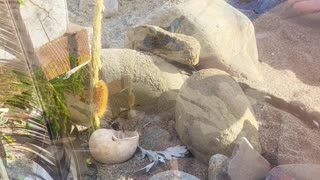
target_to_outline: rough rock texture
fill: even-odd
[[[289,164],[287,165],[282,165],[275,167],[271,170],[267,179],[265,180],[295,180],[293,179],[302,180],[318,180],[320,176],[320,165],[312,164]],[[283,177],[282,178],[282,179],[279,178]],[[284,178],[285,176],[286,178],[286,179]]]
[[[216,154],[212,156],[209,161],[208,176],[208,180],[229,180],[230,178],[227,172],[226,166],[228,161],[228,157],[221,154]]]
[[[187,173],[175,170],[169,170],[171,171],[167,171],[159,173],[151,177],[149,180],[166,180],[170,179],[179,180],[200,180],[200,179],[194,176]]]
[[[320,164],[320,143],[318,140],[320,137],[319,128],[316,122],[305,119],[309,114],[299,114],[298,109],[288,108],[290,105],[286,105],[286,101],[277,99],[273,97],[265,98],[266,94],[259,91],[246,89],[244,92],[249,98],[256,116],[259,126],[260,141],[263,151],[264,156],[272,165],[294,163],[311,163]]]
[[[176,111],[176,129],[181,139],[188,147],[195,156],[203,162],[207,164],[211,156],[217,153],[227,155],[231,155],[235,143],[242,137],[247,137],[256,149],[260,152],[260,146],[258,138],[258,126],[252,111],[250,103],[238,84],[226,73],[222,71],[214,69],[208,69],[206,70],[202,70],[194,74],[185,82],[181,88],[177,98]]]
[[[261,78],[256,66],[258,63],[258,55],[254,30],[252,23],[248,18],[223,0],[207,0],[201,1],[195,0],[191,0],[173,7],[166,9],[166,7],[161,8],[153,13],[144,21],[138,24],[148,24],[155,25],[166,28],[171,32],[179,33],[195,37],[200,42],[201,48],[199,68],[217,68],[238,76],[254,79]]]
[[[149,54],[143,53],[138,51],[127,49],[103,49],[101,59],[102,63],[102,67],[100,72],[102,80],[108,83],[112,82],[115,80],[119,80],[123,77],[133,77],[133,92],[135,96],[136,104],[143,106],[148,106],[155,105],[160,95],[164,92],[176,89],[180,89],[183,83],[187,76],[181,74],[182,71],[172,65],[168,63],[160,57]]]
[[[233,154],[228,163],[228,175],[229,175],[231,179],[244,180],[253,180],[264,179],[267,175],[270,169],[270,165],[268,161],[261,156],[259,152],[256,151],[248,141],[246,138],[241,138],[239,142],[235,148],[233,152]]]
[[[128,31],[128,40],[129,38],[128,47],[131,48],[138,49],[144,51],[150,52],[164,58],[169,60],[176,61],[183,64],[194,65],[198,64],[199,60],[200,49],[201,49],[199,42],[194,37],[181,34],[173,33],[166,31],[159,27],[155,26],[147,25],[139,26],[132,28]]]
[[[31,1],[25,1],[26,6],[20,6],[20,12],[31,38],[34,48],[38,48],[43,45],[61,36],[66,32],[68,23],[69,23],[67,5],[65,0],[33,0]]]
[[[320,45],[320,36],[319,31],[320,13],[316,13],[303,16],[295,14],[287,7],[287,3],[283,3],[257,19],[253,22],[256,30],[257,43],[259,55],[259,59],[262,63],[258,65],[259,70],[264,78],[262,81],[248,80],[241,80],[256,89],[267,92],[290,103],[300,104],[301,109],[310,113],[320,113],[320,83],[319,79],[320,75],[320,63],[319,59],[320,53],[319,49]],[[318,124],[320,121],[318,117]]]

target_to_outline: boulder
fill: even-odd
[[[268,177],[265,179],[268,180],[318,180],[320,176],[320,165],[316,164],[288,164],[286,165],[282,165],[275,167],[270,171]]]
[[[102,66],[100,71],[101,79],[108,83],[128,77],[132,77],[132,81],[133,93],[135,97],[135,104],[146,107],[150,107],[157,104],[158,99],[162,93],[167,91],[179,89],[182,85],[187,77],[181,73],[182,71],[159,57],[154,55],[128,49],[103,49],[101,58]]]
[[[166,180],[170,179],[179,180],[200,180],[200,179],[190,174],[176,170],[167,170],[169,171],[165,171],[152,176],[149,180]]]
[[[226,71],[232,75],[244,77],[251,79],[261,79],[261,76],[257,68],[258,60],[258,55],[255,34],[253,25],[249,19],[243,14],[224,1],[222,0],[205,0],[201,1],[195,0],[190,0],[175,6],[174,5],[169,8],[163,7],[154,12],[143,21],[137,24],[147,24],[159,26],[165,28],[171,32],[179,33],[195,37],[200,43],[201,47],[200,60],[198,68],[217,68]]]
[[[217,153],[227,155],[231,155],[235,143],[242,137],[247,137],[257,151],[261,151],[258,136],[258,126],[250,104],[247,98],[240,87],[230,75],[222,71],[215,69],[208,69],[199,71],[188,78],[181,88],[177,98],[176,107],[176,129],[179,136],[183,143],[185,143],[196,158],[207,164],[211,156]]]
[[[164,58],[172,61],[176,61],[180,63],[190,65],[194,65],[198,64],[199,60],[200,48],[201,48],[199,42],[195,38],[181,34],[173,33],[168,32],[157,26],[146,25],[144,26],[139,26],[132,28],[128,31],[129,47],[140,50],[150,52],[154,54]]]
[[[241,139],[235,148],[231,157],[228,163],[228,174],[230,178],[230,179],[245,180],[251,180],[264,179],[267,175],[270,169],[270,163],[260,155],[260,153],[256,151],[246,138],[241,138]]]
[[[67,5],[65,0],[34,0],[32,1],[25,1],[25,5],[20,7],[21,15],[28,31],[30,35],[31,40],[33,44],[34,48],[38,48],[47,43],[63,35],[66,31],[69,23],[68,16],[68,12]]]

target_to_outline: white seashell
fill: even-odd
[[[139,142],[139,134],[135,131],[116,131],[112,129],[97,129],[91,136],[89,142],[89,148],[90,152],[94,159],[102,163],[111,164],[115,164],[124,162],[131,158],[135,152],[138,146]]]

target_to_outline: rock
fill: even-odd
[[[166,180],[170,179],[179,180],[200,180],[200,179],[194,176],[187,173],[176,170],[167,170],[169,171],[162,172],[152,176],[149,180]]]
[[[119,5],[118,0],[104,0],[104,16],[108,18],[109,17],[111,17],[115,15],[118,11],[118,7]]]
[[[227,172],[226,165],[226,164],[228,161],[228,157],[221,154],[216,154],[212,156],[209,161],[208,176],[208,180],[229,180],[230,178]]]
[[[200,43],[201,47],[200,60],[198,68],[217,68],[226,71],[232,75],[244,77],[251,79],[261,79],[261,75],[256,67],[258,63],[258,55],[254,28],[250,20],[243,14],[224,1],[222,0],[206,0],[202,1],[194,0],[190,0],[175,6],[171,6],[171,8],[163,7],[153,13],[139,24],[146,24],[154,25],[166,28],[169,31],[195,37]]]
[[[161,58],[150,54],[143,53],[138,51],[127,49],[103,49],[101,59],[102,63],[102,67],[100,73],[101,75],[101,79],[108,83],[127,77],[133,76],[133,93],[135,97],[135,104],[140,106],[145,107],[151,108],[152,106],[157,104],[158,99],[162,93],[171,90],[180,89],[187,76],[182,74],[182,70],[180,70],[174,66],[168,63]]]
[[[287,165],[282,165],[275,167],[269,172],[269,176],[265,179],[268,180],[318,180],[320,176],[320,165],[314,164],[289,164]]]
[[[25,1],[26,6],[20,6],[20,10],[22,18],[29,33],[33,44],[34,48],[38,48],[47,43],[63,35],[66,31],[69,23],[68,16],[68,12],[67,5],[65,0],[35,0],[31,1]]]
[[[135,152],[138,146],[139,142],[139,135],[137,132],[129,131],[117,131],[110,129],[98,129],[92,134],[89,140],[89,148],[90,152],[94,159],[102,163],[111,164],[115,164],[124,162],[131,158]]]
[[[160,97],[159,96],[158,105],[158,112],[162,112],[169,111],[175,107],[176,103],[176,99],[179,91],[177,90],[171,90],[173,91],[169,91],[162,93]]]
[[[233,154],[228,163],[228,175],[229,175],[231,179],[244,180],[251,180],[264,179],[267,175],[270,169],[270,163],[261,156],[259,152],[256,151],[246,138],[241,138],[238,145],[234,148]]]
[[[128,31],[129,47],[130,48],[138,49],[144,51],[150,52],[154,54],[169,60],[176,61],[180,63],[190,65],[194,65],[198,64],[199,60],[200,49],[201,49],[199,42],[195,38],[181,34],[173,33],[166,31],[161,28],[156,26],[145,25],[143,26],[139,26],[132,28]]]
[[[211,156],[216,153],[227,155],[231,155],[235,143],[242,137],[247,137],[257,151],[261,151],[258,136],[258,126],[253,113],[250,103],[238,84],[226,73],[222,71],[214,69],[202,70],[194,74],[185,82],[181,88],[177,98],[176,109],[176,130],[182,142],[186,144],[196,158],[207,164]]]
[[[264,99],[267,95],[263,92],[256,90],[249,91],[248,89],[244,91],[251,101],[257,121],[259,122],[259,127],[260,141],[262,148],[264,151],[264,155],[273,165],[284,164],[300,164],[311,163],[320,164],[320,142],[316,140],[320,138],[319,129],[315,123],[305,118],[310,114],[307,113],[303,114],[299,114],[299,109],[295,109],[287,108],[293,105],[282,100],[271,97]]]

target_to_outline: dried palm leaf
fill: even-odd
[[[26,176],[30,176],[45,179],[49,177],[44,177],[43,171],[53,179],[67,179],[71,170],[74,179],[81,179],[81,173],[79,173],[78,160],[74,152],[74,148],[75,144],[67,131],[62,131],[69,128],[60,128],[58,132],[54,132],[55,128],[51,126],[53,121],[50,118],[48,110],[52,110],[57,105],[58,99],[54,93],[47,93],[52,87],[45,77],[36,76],[37,72],[40,68],[38,59],[34,52],[33,46],[28,33],[22,20],[19,10],[19,4],[18,0],[0,0],[0,50],[7,52],[10,56],[15,58],[5,59],[0,57],[0,108],[9,108],[9,111],[3,116],[7,121],[6,126],[0,126],[0,136],[3,137],[3,131],[10,129],[5,135],[13,139],[11,142],[0,139],[0,154],[4,164],[7,164],[5,147],[10,146],[15,151],[26,154],[31,161],[41,167],[42,171],[34,171],[20,173]],[[59,125],[63,126],[63,122],[66,117],[62,114],[57,114],[57,118],[60,120]],[[44,84],[40,87],[47,87],[39,89],[39,82]],[[51,99],[50,103],[44,102]],[[60,109],[55,110],[59,113]],[[12,179],[17,177],[8,177]]]

